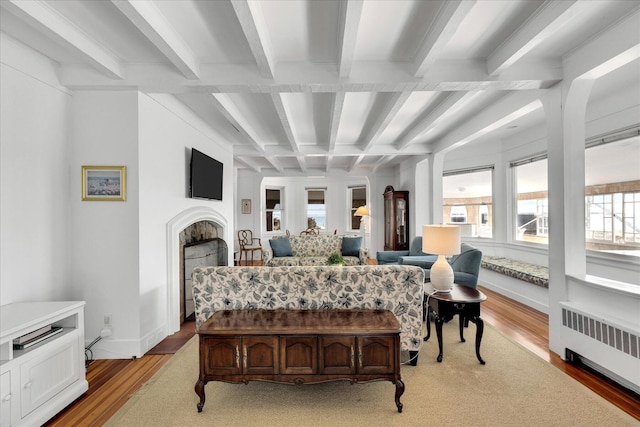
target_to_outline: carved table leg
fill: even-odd
[[[466,342],[466,341],[463,334],[463,331],[465,319],[464,311],[459,314],[459,327],[460,341],[462,342]]]
[[[395,402],[398,410],[401,414],[403,408],[403,404],[400,402],[400,398],[404,392],[405,390],[405,386],[402,380],[398,379],[395,384],[396,384]]]
[[[428,341],[430,337],[431,333],[430,311],[430,309],[428,306],[426,309],[426,324],[427,334],[423,339],[423,341]]]
[[[197,403],[197,408],[198,412],[201,412],[205,402],[205,392],[204,388],[207,382],[200,379],[196,382],[196,383],[194,388],[196,393],[200,398],[200,400],[198,404]]]
[[[477,358],[482,365],[486,364],[485,363],[480,354],[480,346],[483,334],[484,324],[483,320],[479,317],[475,317],[470,319],[470,320],[476,324],[476,339],[475,344],[476,354]]]
[[[436,324],[436,331],[438,342],[439,349],[439,353],[437,357],[437,362],[441,362],[443,358],[443,343],[442,336],[443,318],[436,314],[435,322]]]

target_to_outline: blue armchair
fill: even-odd
[[[378,265],[393,264],[416,265],[426,270],[430,269],[437,259],[437,255],[429,254],[422,252],[422,236],[416,236],[413,240],[408,251],[381,251],[377,252],[376,257]]]
[[[461,243],[461,253],[452,257],[449,261],[450,264],[454,273],[454,282],[458,284],[473,288],[477,287],[479,273],[482,257],[482,252],[478,249],[465,243]],[[430,282],[430,270],[425,270],[425,282]]]

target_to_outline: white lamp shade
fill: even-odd
[[[430,267],[430,281],[435,291],[440,292],[447,292],[451,290],[454,282],[454,273],[450,265],[445,258],[445,255],[460,254],[460,227],[453,225],[423,225],[423,236],[422,251],[426,253],[438,255],[436,262]]]
[[[437,255],[450,255],[459,254],[461,242],[460,235],[460,227],[453,225],[446,225],[440,224],[438,225],[423,225],[422,242],[422,251],[426,253]]]

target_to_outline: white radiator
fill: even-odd
[[[640,392],[640,332],[613,319],[607,319],[592,313],[587,312],[569,303],[561,303],[562,311],[562,324],[565,329],[566,348],[579,355],[585,364],[607,376],[624,386],[636,392]]]

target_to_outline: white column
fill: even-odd
[[[577,79],[567,85],[558,85],[546,91],[543,100],[546,116],[548,145],[549,219],[549,348],[564,359],[561,310],[559,303],[568,299],[566,274],[584,274],[586,270],[585,225],[584,219],[585,155],[585,137],[586,107],[594,80]]]
[[[443,198],[443,181],[442,177],[444,168],[444,164],[445,152],[439,152],[437,153],[433,153],[429,158],[429,165],[430,179],[428,185],[428,190],[430,194],[431,205],[429,211],[431,224],[436,224],[443,223],[443,208],[442,204]]]

